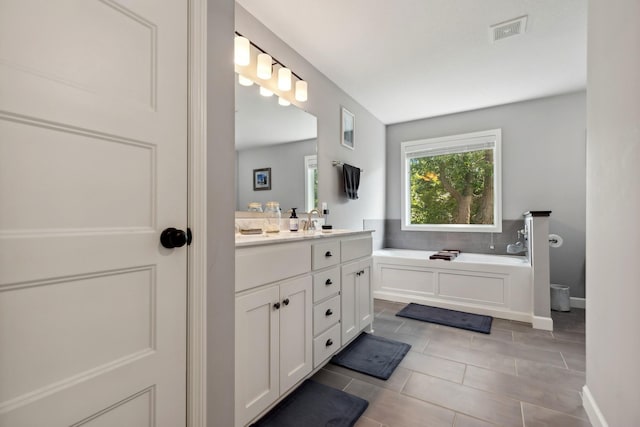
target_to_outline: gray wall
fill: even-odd
[[[588,117],[587,172],[587,269],[586,352],[587,396],[591,395],[603,418],[597,421],[591,415],[592,425],[633,426],[640,426],[640,317],[640,226],[637,218],[640,207],[640,86],[640,32],[637,22],[640,12],[640,3],[636,0],[617,1],[614,8],[607,2],[590,0],[588,18],[588,80],[587,113]]]
[[[586,96],[584,92],[570,94],[511,104],[462,113],[387,126],[387,162],[386,233],[397,237],[407,233],[412,235],[411,239],[417,240],[433,238],[433,232],[400,232],[400,222],[388,220],[400,219],[400,143],[405,141],[459,134],[496,128],[502,128],[502,186],[503,220],[521,220],[523,212],[531,210],[551,210],[550,232],[562,235],[565,244],[560,248],[550,250],[552,282],[571,286],[571,296],[584,298],[585,238],[585,166]],[[475,234],[478,241],[491,242],[488,233]],[[509,236],[499,236],[502,245]],[[516,240],[515,233],[510,239]]]
[[[236,4],[236,30],[244,35],[288,66],[309,83],[309,101],[298,106],[318,118],[318,151],[319,197],[320,202],[327,202],[330,210],[329,223],[337,228],[361,229],[365,218],[383,219],[385,212],[385,128],[383,124],[308,62],[240,6]],[[365,170],[361,180],[358,200],[347,200],[341,186],[342,181],[341,168],[332,166],[332,160],[340,160]],[[355,114],[355,151],[340,145],[340,109],[342,105]]]
[[[207,233],[206,237],[207,269],[207,368],[206,373],[208,426],[234,426],[234,374],[235,290],[234,283],[235,267],[234,220],[235,192],[231,184],[235,175],[234,120],[235,116],[234,71],[231,62],[222,58],[233,58],[234,0],[208,1],[207,20],[207,163]],[[193,230],[196,239],[202,234],[197,230]]]
[[[298,208],[298,212],[305,212],[305,173],[304,156],[316,154],[316,140],[309,140],[244,150],[237,152],[237,204],[236,209],[240,211],[246,211],[249,202],[260,202],[264,205],[268,201],[278,201],[282,210],[284,219],[286,211],[293,207]],[[271,190],[253,191],[253,170],[271,167]]]

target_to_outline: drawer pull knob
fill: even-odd
[[[325,257],[332,257],[332,255],[331,251],[327,251],[325,254]]]
[[[326,286],[327,284],[327,286],[332,284],[334,283],[330,280],[332,279],[327,279],[325,283]]]
[[[283,303],[286,307],[289,303],[291,301],[287,298],[283,300]]]
[[[327,309],[325,313],[325,316],[331,316],[333,313],[331,309]]]
[[[333,341],[330,339],[329,338],[326,342],[326,347],[329,347],[333,345]]]
[[[280,304],[281,303],[277,302],[273,304],[274,309],[278,310],[280,308]]]

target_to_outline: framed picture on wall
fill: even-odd
[[[271,190],[271,168],[264,168],[260,169],[253,169],[253,191],[266,190]]]
[[[353,113],[346,109],[347,108],[342,107],[341,112],[341,144],[346,147],[353,150],[355,148],[354,143],[355,117]]]

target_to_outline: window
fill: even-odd
[[[305,180],[305,207],[307,213],[314,209],[318,209],[318,180],[317,159],[317,155],[304,156]]]
[[[401,143],[402,175],[402,230],[500,232],[502,223],[501,206],[501,129],[437,138],[405,142]]]

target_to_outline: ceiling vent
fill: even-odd
[[[489,29],[490,40],[493,42],[501,40],[510,37],[522,34],[526,31],[527,16],[526,15],[515,19],[490,26]]]

